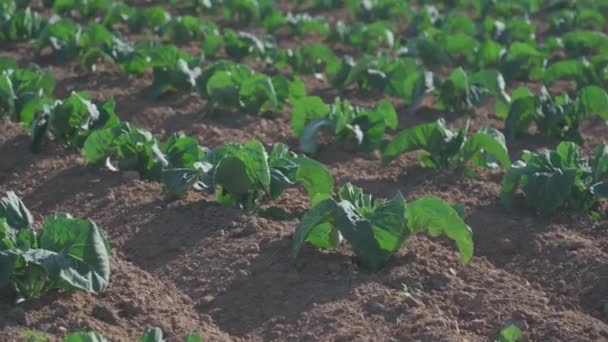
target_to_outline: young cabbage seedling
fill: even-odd
[[[305,214],[297,228],[294,236],[292,254],[295,259],[306,242],[318,248],[331,249],[338,247],[343,238],[351,244],[356,256],[362,264],[373,270],[378,270],[396,253],[408,237],[424,230],[432,236],[444,235],[455,241],[463,262],[467,262],[473,255],[473,243],[471,231],[454,208],[437,197],[428,196],[407,204],[399,192],[392,200],[379,199],[373,200],[371,196],[364,194],[361,188],[348,184],[340,189],[338,199],[329,198],[318,203]]]
[[[608,145],[598,145],[594,160],[590,162],[587,158],[580,155],[579,146],[571,142],[561,142],[555,150],[544,150],[540,152],[525,151],[520,160],[513,164],[507,171],[502,182],[502,200],[506,207],[511,207],[516,190],[522,188],[528,203],[537,209],[540,214],[547,215],[552,213],[560,207],[572,208],[579,211],[588,212],[596,206],[600,198],[608,198],[608,183],[603,178],[608,172]]]
[[[110,271],[110,255],[109,244],[105,233],[89,220],[76,219],[68,214],[62,213],[47,216],[42,225],[42,229],[39,233],[34,230],[34,222],[32,216],[21,200],[12,192],[8,192],[6,196],[0,199],[0,289],[8,289],[16,293],[18,302],[26,299],[40,297],[51,289],[79,290],[99,293],[109,285]]]
[[[510,161],[504,138],[501,132],[492,128],[485,128],[467,137],[468,125],[456,132],[447,128],[442,118],[433,123],[420,125],[405,130],[396,135],[383,149],[382,160],[386,164],[402,153],[418,150],[422,150],[417,157],[425,167],[449,170],[462,170],[469,175],[475,175],[474,171],[468,165],[469,161],[480,167],[495,168],[499,166],[505,168],[510,165]]]

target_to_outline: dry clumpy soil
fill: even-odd
[[[0,193],[15,190],[37,218],[60,211],[91,219],[108,232],[111,241],[113,271],[110,288],[102,294],[52,292],[43,298],[15,307],[7,299],[0,299],[0,341],[18,341],[26,330],[36,330],[57,341],[70,332],[96,330],[112,341],[135,341],[148,326],[159,326],[173,342],[195,331],[209,341],[491,341],[505,324],[518,324],[530,341],[608,341],[608,221],[598,222],[569,211],[547,219],[540,218],[522,204],[509,213],[499,205],[501,171],[482,171],[476,179],[421,168],[414,154],[405,155],[382,169],[376,155],[360,155],[339,144],[325,145],[315,157],[329,167],[338,184],[351,182],[378,196],[389,197],[399,190],[410,200],[429,194],[466,206],[466,220],[474,232],[475,256],[469,264],[462,266],[451,242],[422,235],[413,237],[380,273],[371,273],[358,267],[346,246],[337,251],[325,252],[306,247],[296,261],[290,259],[291,237],[299,220],[275,221],[243,214],[239,210],[214,203],[213,198],[193,192],[176,202],[166,199],[159,184],[141,181],[131,173],[116,173],[85,164],[79,155],[50,142],[40,154],[29,153],[30,133],[15,124],[0,122]],[[51,70],[57,81],[56,97],[61,97],[73,90],[86,91],[99,100],[114,96],[120,118],[164,135],[180,130],[197,138],[201,144],[212,147],[227,141],[243,142],[255,138],[267,143],[284,142],[297,149],[289,124],[289,112],[271,119],[228,113],[217,116],[200,115],[204,102],[196,95],[170,95],[158,100],[147,99],[146,92],[152,77],[131,78],[111,66],[102,66],[94,75],[83,72],[76,63],[55,64],[35,55],[27,44],[0,46],[0,54],[15,57],[25,66],[33,61]],[[300,218],[308,203],[300,190],[290,190],[275,204]],[[602,121],[590,121],[583,129],[587,152],[608,136],[608,128]],[[425,107],[414,113],[398,105],[402,128],[435,119],[439,114]],[[509,146],[514,159],[524,150],[555,146],[556,142],[531,136]],[[309,92],[330,100],[337,92],[320,80],[305,78]],[[472,120],[473,127],[488,125],[502,128],[502,122],[491,118],[491,103]],[[350,90],[341,95],[368,107],[382,97]],[[455,116],[449,123],[460,126],[465,118]]]

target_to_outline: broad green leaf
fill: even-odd
[[[161,329],[156,327],[152,327],[154,328],[149,328],[139,340],[139,342],[165,342],[165,339],[163,338],[163,334]]]
[[[428,196],[407,204],[407,225],[411,232],[427,231],[433,237],[444,235],[453,240],[456,244],[461,256],[461,260],[466,263],[470,260],[473,255],[473,243],[471,230],[464,222],[459,215],[457,211],[444,201],[434,196]]]
[[[599,181],[604,174],[608,173],[608,145],[602,144],[597,146],[594,160],[592,166],[592,177],[594,181]]]
[[[395,136],[386,146],[382,152],[382,161],[385,165],[395,158],[400,154],[424,148],[439,140],[443,141],[445,137],[440,130],[437,123],[429,123],[404,130]]]
[[[228,157],[221,160],[216,167],[214,175],[214,184],[219,185],[227,191],[234,194],[244,194],[248,193],[254,184],[254,182],[247,172],[247,167],[243,161],[235,157]]]
[[[294,100],[293,105],[291,123],[292,128],[296,137],[300,137],[308,122],[312,120],[324,117],[329,113],[330,108],[320,97],[314,96],[307,96],[309,97],[304,97]]]
[[[392,255],[392,251],[385,249],[381,246],[374,233],[374,229],[369,220],[359,215],[355,207],[350,202],[342,201],[337,204],[335,211],[335,225],[345,239],[350,242],[357,257],[365,266],[373,270],[377,270],[381,268],[389,257]],[[382,231],[379,231],[380,241],[385,243],[385,247],[392,247],[395,243],[390,243],[393,236]]]
[[[549,214],[565,203],[565,202],[572,192],[576,178],[576,169],[567,169],[565,170],[556,170],[556,172],[544,174],[540,173],[535,173],[533,177],[528,176],[524,185],[523,183],[523,189],[529,202],[533,204],[542,214]]]
[[[92,132],[86,140],[83,146],[82,152],[85,158],[90,162],[95,164],[104,161],[112,151],[112,144],[116,138],[116,134],[119,130],[109,129],[104,130],[100,130]]]
[[[585,116],[590,116],[596,114],[605,120],[608,120],[608,95],[605,90],[597,86],[587,86],[579,91],[579,95],[578,93],[581,108],[580,109],[584,117]]]
[[[63,287],[80,289],[93,292],[101,292],[108,286],[110,275],[110,261],[108,241],[103,232],[91,221],[76,219],[67,214],[56,214],[46,218],[40,238],[40,249],[56,252],[57,254],[39,262],[46,269],[50,277],[59,281],[58,286]]]
[[[550,64],[545,72],[544,77],[544,83],[547,85],[552,85],[556,80],[573,79],[577,79],[583,76],[587,67],[585,65],[582,60],[566,60],[564,61],[560,61]]]
[[[96,332],[80,332],[76,333],[73,333],[66,336],[64,342],[107,342],[108,340],[102,335]]]
[[[204,342],[203,338],[201,336],[197,335],[190,335],[185,337],[184,342]]]
[[[244,80],[240,86],[239,95],[240,100],[245,110],[251,113],[256,113],[273,112],[279,110],[279,103],[275,89],[270,78],[264,75],[255,75]]]
[[[17,195],[13,191],[8,191],[5,197],[0,198],[0,218],[5,218],[8,225],[13,228],[19,230],[32,230],[34,222],[33,217],[25,205]]]
[[[304,157],[299,157],[295,160],[298,165],[298,170],[296,176],[296,181],[303,184],[306,189],[311,202],[311,207],[322,201],[330,197],[333,192],[334,182],[331,174],[327,168],[322,164],[314,160]]]
[[[489,128],[489,129],[479,131],[470,137],[465,143],[463,150],[463,158],[465,161],[471,159],[479,166],[489,167],[493,167],[497,166],[496,163],[504,168],[508,168],[511,164],[510,159],[503,135],[502,133],[494,129]]]
[[[173,169],[163,169],[161,175],[161,179],[164,191],[170,196],[174,196],[175,197],[180,196],[193,186],[202,176],[201,171],[193,168],[175,168]]]
[[[333,199],[327,199],[320,202],[314,206],[303,216],[301,221],[296,228],[293,238],[292,253],[292,257],[296,258],[305,242],[307,242],[319,248],[335,248],[339,243],[335,220],[337,205]]]
[[[522,337],[522,333],[520,329],[516,326],[514,325],[509,325],[501,330],[497,339],[496,342],[518,342]]]
[[[532,122],[536,119],[537,113],[537,101],[535,97],[532,96],[528,97],[523,97],[515,99],[511,104],[508,115],[505,122],[505,131],[508,138],[513,139],[519,134],[526,131]]]
[[[270,193],[270,168],[268,162],[268,155],[264,146],[262,143],[256,140],[252,140],[244,144],[239,158],[245,163],[247,172],[251,179],[255,182],[259,182],[263,189],[268,193]]]

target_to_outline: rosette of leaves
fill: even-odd
[[[543,78],[544,84],[548,87],[558,80],[572,80],[576,82],[576,88],[581,89],[587,86],[594,85],[605,89],[608,84],[608,77],[603,70],[608,64],[608,59],[603,57],[589,61],[584,56],[583,58],[564,60],[549,64],[544,72]]]
[[[100,164],[104,163],[111,170],[116,171],[120,170],[125,171],[137,171],[143,179],[160,181],[161,170],[169,165],[166,155],[161,149],[161,144],[158,137],[145,130],[134,127],[127,123],[122,123],[116,126],[94,131],[88,137],[84,143],[82,152],[86,160],[94,164]]]
[[[288,49],[285,53],[285,61],[290,65],[294,72],[301,74],[306,74],[321,73],[327,75],[330,79],[337,73],[340,67],[341,61],[336,55],[331,48],[323,44],[313,44],[294,48],[296,49]]]
[[[188,177],[194,177],[199,167],[207,166],[201,162],[209,150],[199,145],[197,140],[180,133],[176,133],[170,136],[163,144],[157,136],[143,129],[133,127],[127,123],[123,123],[118,126],[93,132],[84,143],[82,153],[87,161],[94,164],[104,164],[112,171],[136,171],[145,179],[165,182],[167,192],[171,195],[178,195],[187,191],[190,187],[195,186],[194,181]],[[171,179],[171,172],[179,174],[178,178]],[[173,170],[168,172],[169,178],[165,178],[164,170]]]
[[[564,51],[568,56],[575,57],[579,57],[601,55],[605,55],[608,51],[608,35],[602,32],[596,31],[586,31],[579,30],[566,33],[562,37],[564,47]]]
[[[54,12],[62,15],[77,14],[81,17],[88,18],[92,18],[99,15],[103,16],[109,11],[113,1],[109,0],[54,0],[52,7]]]
[[[40,297],[51,289],[78,290],[100,293],[108,286],[110,276],[109,245],[105,233],[89,220],[76,219],[68,214],[62,213],[46,216],[40,232],[34,231],[34,222],[32,216],[21,200],[12,192],[8,192],[6,196],[0,199],[0,289],[14,291],[18,302],[26,299]]]
[[[206,111],[212,113],[217,109],[234,110],[242,110],[248,113],[261,115],[266,114],[275,114],[280,112],[286,102],[306,95],[303,82],[297,77],[292,80],[280,74],[271,77],[260,73],[256,73],[247,66],[227,61],[219,61],[206,68],[197,80],[197,87],[201,96],[207,99]]]
[[[187,15],[172,18],[167,22],[163,28],[163,35],[167,40],[176,44],[184,44],[202,37],[204,26],[202,21],[196,17]]]
[[[536,47],[531,44],[520,42],[515,42],[510,45],[506,53],[504,53],[499,57],[498,66],[499,70],[504,77],[507,83],[515,81],[526,81],[541,78],[543,74],[543,65],[548,57],[546,53],[537,49]]]
[[[35,42],[36,52],[40,54],[45,47],[51,47],[54,56],[59,60],[65,61],[70,60],[77,56],[80,51],[78,43],[78,38],[81,34],[81,29],[75,22],[69,19],[60,19],[51,21],[43,28]]]
[[[553,13],[550,17],[549,26],[553,34],[562,35],[568,32],[578,30],[602,31],[606,24],[606,20],[601,13],[601,9],[597,8],[592,8],[588,3],[575,10],[566,9]]]
[[[409,19],[414,13],[413,9],[405,2],[398,0],[368,0],[366,1],[346,1],[347,5],[351,12],[354,13],[357,19],[367,22],[372,22],[380,20],[395,20],[402,16],[403,16]]]
[[[342,89],[347,87],[353,84],[357,84],[360,89],[378,91],[388,95],[400,97],[407,104],[414,104],[421,100],[425,95],[433,90],[438,81],[431,72],[427,72],[419,65],[415,59],[409,58],[390,59],[385,56],[365,56],[356,63],[352,58],[345,57],[332,80],[333,84]]]
[[[119,124],[119,119],[114,110],[115,106],[114,100],[110,99],[97,104],[93,102],[88,94],[84,93],[74,93],[64,100],[57,100],[52,103],[43,105],[42,113],[37,116],[33,124],[33,134],[32,150],[39,151],[44,141],[50,132],[59,142],[73,148],[80,148],[91,133],[96,130],[113,127]]]
[[[134,52],[134,48],[131,44],[123,42],[120,38],[111,33],[103,26],[99,24],[96,24],[87,28],[82,34],[79,39],[78,44],[81,51],[80,61],[86,70],[91,71],[95,71],[96,67],[96,63],[100,60],[105,60],[113,63],[124,64],[131,59]]]
[[[315,33],[326,37],[329,33],[329,25],[326,18],[322,17],[313,17],[307,13],[300,13],[294,14],[289,12],[285,18],[285,22],[290,29],[293,34],[300,36],[306,36]]]
[[[183,167],[164,169],[162,173],[162,182],[167,193],[174,196],[179,196],[191,187],[211,193],[214,193],[218,202],[238,207],[248,212],[258,212],[261,206],[270,200],[278,198],[286,188],[300,184],[307,190],[310,200],[314,204],[330,196],[333,190],[333,180],[328,170],[320,163],[304,156],[300,156],[290,151],[285,144],[275,144],[269,154],[259,141],[253,140],[242,145],[234,143],[229,143],[206,152],[204,156],[198,161],[191,161]]]
[[[462,68],[457,68],[452,73],[448,79],[441,81],[434,78],[434,82],[438,85],[434,86],[437,97],[436,109],[447,110],[451,112],[465,112],[470,113],[474,107],[480,104],[488,95],[495,95],[504,91],[504,80],[501,74],[494,70],[487,70],[481,71],[469,76]]]
[[[538,152],[525,151],[520,160],[513,164],[506,172],[502,182],[502,189],[501,193],[502,201],[506,207],[510,208],[515,194],[518,188],[522,189],[528,204],[532,206],[542,215],[548,215],[560,208],[569,208],[584,212],[594,210],[600,198],[608,198],[608,182],[605,181],[605,177],[608,173],[608,146],[604,145],[598,146],[593,161],[581,156],[579,146],[572,142],[562,142],[553,150],[545,150]]]
[[[59,19],[46,25],[40,34],[36,41],[36,48],[38,53],[41,53],[44,48],[51,47],[53,56],[58,60],[64,62],[78,57],[83,65],[88,70],[94,70],[94,65],[97,60],[104,59],[113,62],[111,51],[115,50],[120,40],[105,27],[101,24],[94,24],[87,26],[83,31],[74,21],[67,19]]]
[[[152,67],[153,71],[153,83],[150,88],[150,96],[156,98],[168,92],[190,92],[194,90],[197,83],[197,78],[201,75],[202,70],[199,66],[202,61],[202,57],[194,57],[172,45],[162,45],[150,48],[148,51],[148,56],[149,60],[148,65]]]
[[[43,104],[51,102],[50,97],[53,92],[55,84],[53,77],[48,71],[42,71],[36,66],[32,66],[26,69],[18,68],[16,64],[12,59],[4,58],[0,60],[0,117],[7,117],[16,122],[21,122],[27,127],[31,126],[37,110],[41,108]]]
[[[26,41],[37,37],[46,23],[46,21],[28,7],[24,10],[17,10],[15,13],[1,12],[3,14],[0,18],[0,41],[11,41],[15,42]],[[3,8],[0,5],[0,10]]]
[[[301,98],[294,101],[291,122],[294,133],[300,140],[300,149],[306,153],[315,153],[318,147],[319,131],[326,131],[339,140],[345,142],[353,142],[364,151],[369,152],[380,147],[386,128],[393,129],[398,125],[397,114],[392,104],[387,101],[382,101],[374,108],[367,109],[352,105],[346,100],[335,98],[334,103],[330,105],[325,104],[321,98],[314,96]]]
[[[602,88],[595,86],[588,86],[579,90],[576,97],[572,99],[565,93],[552,97],[544,87],[538,96],[534,96],[524,88],[517,91],[517,97],[512,97],[505,125],[506,136],[511,139],[522,133],[527,132],[531,124],[535,124],[538,130],[542,135],[560,138],[580,143],[582,139],[578,128],[581,121],[591,116],[596,115],[608,121],[608,95]]]
[[[340,189],[337,199],[330,198],[318,203],[304,215],[294,234],[292,256],[297,257],[305,243],[324,249],[336,249],[343,239],[350,243],[356,257],[361,264],[375,271],[383,267],[390,257],[396,253],[410,236],[423,231],[435,236],[445,235],[454,241],[461,255],[461,260],[466,263],[473,255],[473,244],[471,231],[454,208],[437,197],[427,196],[407,204],[400,192],[391,200],[373,199],[370,195],[364,194],[361,188],[347,184]]]
[[[523,43],[531,46],[535,45],[535,41],[536,35],[535,36],[536,27],[528,18],[522,17],[509,18],[509,20],[505,22],[500,20],[494,20],[490,17],[487,17],[484,22],[486,33],[490,33],[492,39],[500,44],[508,46],[517,43]]]
[[[339,41],[352,46],[355,46],[367,52],[371,52],[376,51],[380,48],[392,48],[395,43],[394,30],[393,25],[389,22],[380,21],[369,24],[358,22],[347,25],[340,21],[336,25],[334,31],[330,37],[331,40]]]
[[[103,19],[102,24],[108,28],[120,23],[125,24],[130,33],[140,33],[146,25],[146,11],[139,8],[133,7],[121,2],[114,2]]]
[[[427,68],[434,68],[442,66],[449,67],[453,65],[472,65],[475,60],[480,43],[473,37],[463,33],[446,33],[439,31],[438,32],[430,33],[425,32],[416,38],[409,41],[405,48],[400,49],[400,56],[406,56],[415,57],[422,61]]]
[[[247,32],[236,32],[230,29],[223,29],[223,38],[224,48],[227,55],[240,61],[248,57],[260,58],[266,56],[268,50],[276,49],[276,43],[273,36],[266,35],[259,37]]]
[[[471,162],[478,167],[494,168],[499,167],[507,168],[511,164],[504,137],[500,131],[492,128],[484,128],[468,137],[468,123],[458,131],[453,131],[447,128],[444,120],[440,119],[433,123],[424,124],[403,130],[387,143],[382,152],[382,160],[385,165],[402,153],[420,150],[418,158],[425,167],[447,170],[451,171],[462,170],[468,175],[473,176],[477,173],[467,165]]]

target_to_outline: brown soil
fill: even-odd
[[[52,292],[43,298],[15,307],[6,300],[0,300],[0,341],[17,341],[25,330],[39,330],[55,341],[72,331],[100,330],[112,341],[134,341],[148,326],[159,326],[172,341],[196,331],[208,341],[492,341],[501,327],[513,323],[522,328],[530,341],[608,341],[608,221],[598,222],[569,211],[548,219],[539,218],[522,205],[509,213],[499,205],[501,171],[482,171],[477,179],[421,168],[414,154],[404,155],[383,169],[376,155],[358,154],[339,144],[325,145],[316,157],[329,167],[338,184],[351,182],[378,196],[390,197],[398,190],[411,200],[429,193],[466,206],[466,220],[474,231],[476,255],[468,265],[462,265],[449,241],[416,235],[384,269],[376,274],[357,267],[347,246],[331,253],[306,248],[296,261],[290,260],[291,236],[299,220],[277,221],[249,216],[235,209],[214,203],[211,197],[192,192],[178,202],[166,199],[159,184],[141,181],[129,173],[115,173],[85,164],[78,154],[51,143],[37,156],[28,151],[29,133],[13,123],[0,123],[0,193],[15,190],[38,218],[59,211],[91,219],[108,232],[112,245],[113,274],[110,288],[102,294]],[[212,147],[227,141],[258,139],[265,143],[286,142],[296,149],[287,112],[275,120],[237,114],[202,116],[203,101],[197,95],[169,96],[153,101],[145,96],[152,77],[131,78],[109,66],[93,74],[83,73],[75,63],[57,65],[33,58],[32,50],[24,44],[0,49],[1,54],[16,57],[25,65],[34,59],[52,71],[58,83],[57,98],[73,90],[86,91],[99,100],[114,96],[121,118],[164,135],[181,130]],[[298,190],[290,190],[275,204],[298,217],[308,208],[305,196]],[[582,127],[587,151],[608,136],[608,127],[598,119]],[[402,128],[435,119],[440,114],[425,107],[412,114],[399,107]],[[556,141],[529,136],[510,146],[513,159],[523,150],[555,146]],[[502,128],[502,122],[491,117],[493,103],[487,104],[472,121],[473,128],[488,125]],[[322,82],[306,77],[308,91],[329,99],[338,93]],[[382,97],[350,89],[343,95],[356,103],[369,106]],[[453,116],[449,121],[460,125],[466,118]]]

